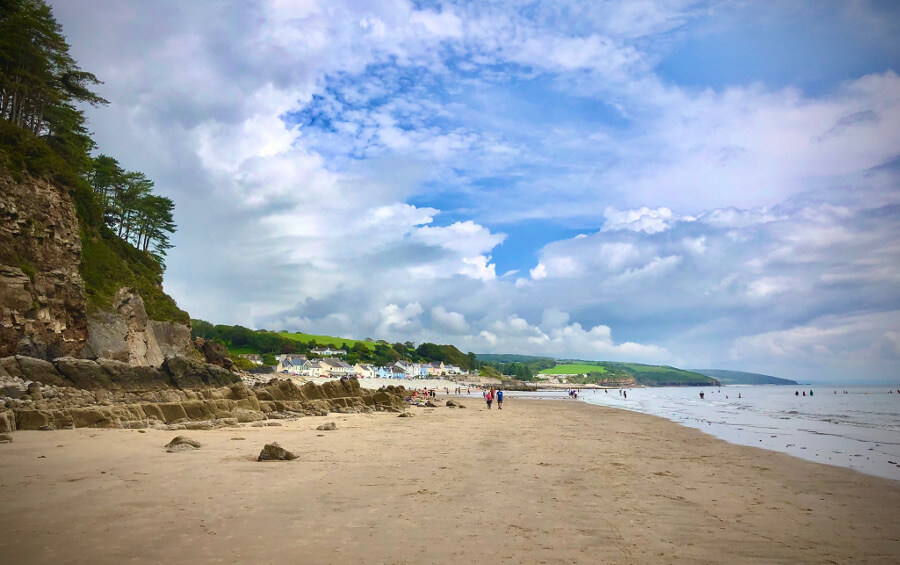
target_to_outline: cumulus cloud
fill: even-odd
[[[756,80],[714,87],[687,85],[663,76],[657,64],[677,42],[710,24],[708,5],[692,2],[545,3],[525,11],[494,3],[445,4],[438,9],[402,2],[149,3],[99,0],[86,6],[60,2],[54,7],[82,67],[98,74],[111,107],[88,111],[101,150],[154,178],[160,192],[176,200],[176,247],[168,258],[166,287],[194,316],[224,322],[385,339],[451,341],[465,349],[668,362],[679,359],[744,362],[764,366],[765,355],[782,360],[775,370],[842,354],[889,357],[897,352],[898,319],[884,314],[900,305],[900,191],[896,156],[900,141],[900,78],[892,69],[853,75],[814,90]],[[522,222],[566,228],[579,235],[520,237]],[[738,3],[717,6],[737,29],[745,12],[775,10]]]

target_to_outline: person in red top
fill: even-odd
[[[485,397],[488,409],[492,409],[491,408],[494,392],[493,388],[491,388],[487,393]]]

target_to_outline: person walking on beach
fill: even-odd
[[[492,409],[491,408],[493,397],[493,388],[489,389],[491,390],[485,393],[485,398],[487,406],[488,409]]]
[[[496,393],[497,402],[498,406],[498,410],[501,410],[502,408],[503,397],[503,393],[502,389],[498,389]]]

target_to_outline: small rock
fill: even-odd
[[[282,423],[281,422],[277,422],[269,421],[270,422],[266,422],[266,426],[269,427],[278,427],[282,426]]]
[[[398,417],[405,418],[413,417],[414,415],[413,413],[409,412],[401,412]]]
[[[241,440],[245,440],[245,438],[243,437],[232,437],[231,440],[237,441]]]
[[[327,422],[317,427],[316,429],[320,431],[332,431],[337,429],[336,423],[334,422]]]
[[[12,436],[8,434],[0,434],[0,443],[11,443],[13,440]]]
[[[278,443],[266,444],[260,453],[257,461],[284,460],[292,460],[297,458],[297,456],[281,447]]]
[[[195,440],[182,436],[177,436],[166,445],[167,452],[172,452],[191,451],[201,447],[201,444]]]

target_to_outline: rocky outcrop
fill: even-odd
[[[257,461],[284,461],[296,459],[297,456],[281,447],[277,442],[273,442],[273,443],[265,445],[258,457]]]
[[[13,388],[21,394],[0,396],[0,433],[24,429],[35,430],[89,427],[104,428],[124,428],[209,429],[215,427],[260,424],[275,424],[275,420],[313,415],[325,415],[331,412],[346,413],[380,411],[398,412],[404,405],[405,389],[391,387],[378,391],[362,390],[355,378],[318,385],[309,383],[299,386],[292,381],[275,379],[264,385],[249,388],[240,381],[226,386],[208,386],[192,389],[164,388],[146,389],[122,387],[142,381],[134,376],[112,376],[121,366],[96,363],[119,388],[109,389],[81,389],[70,386],[48,385],[23,378],[21,373],[0,378],[0,391]],[[91,361],[72,359],[49,367],[66,367],[58,374],[61,379],[64,373],[82,376],[98,370]],[[157,369],[146,367],[132,367],[139,371],[152,371]],[[39,364],[33,366],[25,364],[33,369],[51,370]],[[2,366],[17,358],[4,358]]]
[[[193,340],[193,347],[201,353],[208,363],[219,366],[229,370],[234,366],[234,362],[229,357],[229,351],[224,345],[216,341],[208,340],[198,337]]]
[[[103,358],[112,359],[138,366],[159,367],[166,358],[189,355],[193,349],[190,337],[190,328],[180,324],[150,320],[146,312],[142,298],[133,289],[122,288],[116,294],[111,311],[97,312],[88,317],[88,336],[86,344],[79,355],[83,358],[94,359]]]
[[[20,354],[44,358],[75,354],[83,348],[87,337],[86,300],[84,285],[78,270],[81,254],[79,226],[73,201],[67,192],[45,180],[31,178],[18,183],[0,169],[0,356]]]

